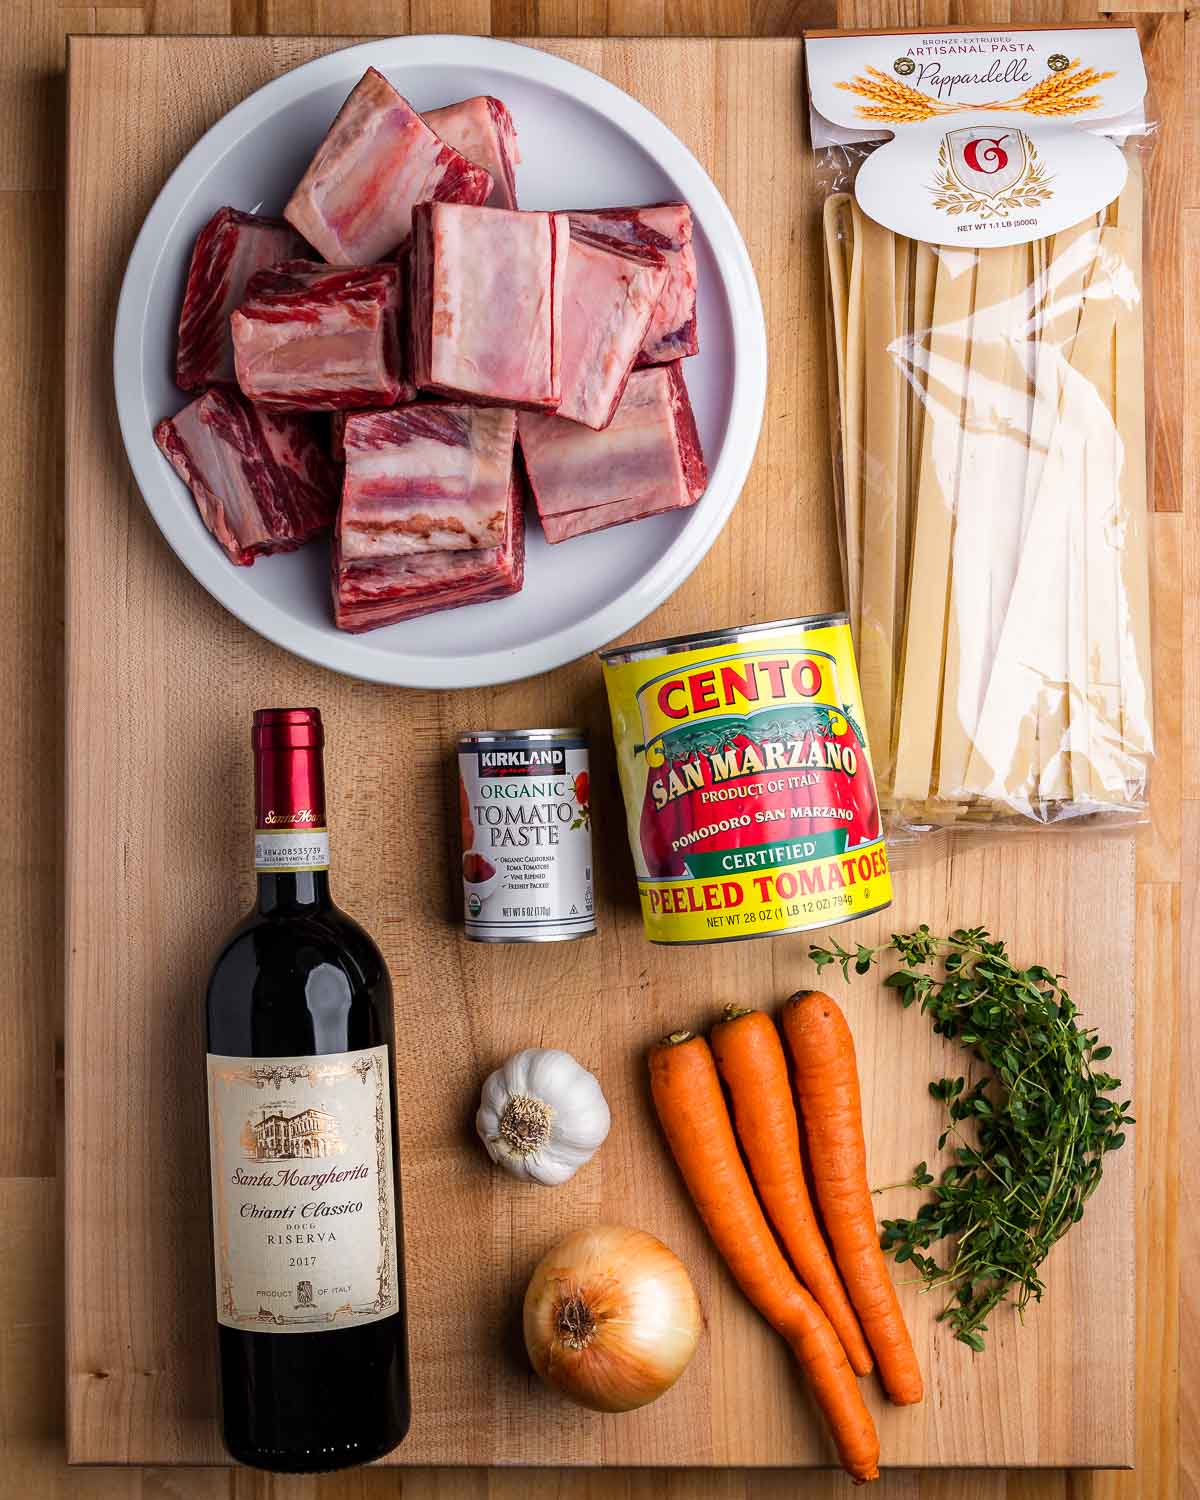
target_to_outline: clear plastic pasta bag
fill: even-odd
[[[1009,246],[941,245],[912,240],[871,220],[847,190],[872,148],[835,145],[822,153],[830,193],[822,207],[839,516],[845,583],[881,800],[894,836],[940,828],[1078,826],[1145,818],[1153,737],[1148,549],[1148,467],[1143,313],[1146,140],[1124,141],[1128,173],[1123,189],[1105,208],[1050,236]]]

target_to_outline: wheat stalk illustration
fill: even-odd
[[[869,105],[858,105],[855,112],[859,118],[897,123],[911,123],[967,111],[1003,111],[1018,110],[1041,116],[1074,116],[1096,108],[1102,103],[1102,95],[1086,92],[1097,84],[1116,76],[1115,72],[1099,72],[1091,67],[1083,67],[1077,57],[1062,71],[1050,74],[1011,99],[972,103],[943,103],[869,65],[865,69],[865,75],[835,82],[835,87],[872,101]]]
[[[835,87],[873,101],[870,106],[858,106],[855,113],[861,118],[905,123],[926,120],[945,111],[935,101],[912,86],[892,78],[869,64],[865,69],[866,75],[835,83]]]
[[[1047,101],[1036,106],[1029,105],[1025,106],[1027,112],[1044,116],[1065,116],[1076,115],[1098,107],[1102,101],[1101,95],[1086,95],[1075,99],[1059,101]]]
[[[1000,101],[982,107],[996,110],[1015,109],[1042,116],[1070,116],[1096,108],[1102,101],[1101,95],[1085,93],[1097,84],[1116,76],[1115,72],[1099,72],[1091,67],[1081,67],[1081,58],[1070,62],[1067,69],[1048,75],[1009,101]]]

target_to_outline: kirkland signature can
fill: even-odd
[[[602,657],[646,936],[659,943],[714,942],[820,928],[886,908],[892,899],[888,861],[866,735],[850,631],[845,614],[829,614],[687,636],[603,652]]]
[[[579,727],[468,732],[459,737],[458,753],[465,933],[470,940],[498,942],[542,942],[584,937],[595,933],[588,750],[585,732]]]

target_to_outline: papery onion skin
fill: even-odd
[[[534,1270],[524,1301],[524,1336],[531,1363],[542,1380],[578,1404],[600,1412],[630,1411],[657,1399],[676,1382],[695,1352],[703,1327],[703,1313],[685,1266],[665,1244],[645,1231],[604,1224],[569,1234],[552,1248]]]

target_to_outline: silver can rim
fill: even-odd
[[[466,940],[484,943],[501,944],[547,943],[578,940],[598,936],[598,928],[594,925],[588,929],[575,932],[566,932],[533,934],[516,931],[504,934],[486,935],[474,930],[468,925],[464,925],[463,934]]]
[[[849,625],[849,615],[842,610],[824,613],[664,638],[653,641],[609,649],[598,653],[605,666],[625,664],[634,661],[687,649],[702,649],[707,646],[727,644],[750,637],[793,629],[813,629],[840,624]]]
[[[549,741],[572,739],[587,739],[587,730],[581,726],[567,726],[566,727],[526,728],[503,730],[473,730],[461,732],[458,737],[458,745],[484,744],[510,740]]]

